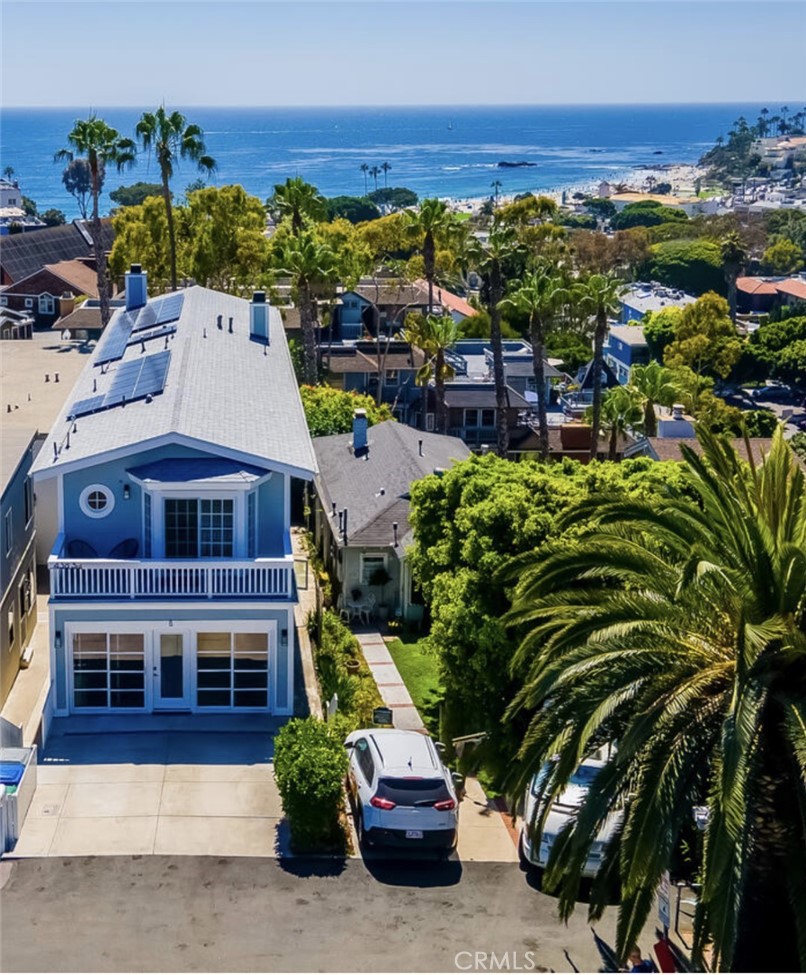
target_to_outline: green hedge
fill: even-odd
[[[324,703],[329,702],[335,693],[338,697],[339,713],[343,715],[351,729],[369,726],[372,721],[372,711],[383,703],[372,675],[363,657],[358,641],[347,626],[335,612],[324,611],[322,615],[321,644],[315,648],[315,659]]]
[[[643,279],[658,281],[668,286],[681,289],[695,295],[699,295],[712,290],[724,296],[726,292],[726,284],[723,271],[719,245],[715,242],[703,240],[671,240],[652,245],[650,257],[639,272]]]
[[[344,849],[344,832],[339,819],[343,808],[343,781],[347,771],[348,761],[341,735],[316,718],[310,717],[303,719],[293,719],[283,726],[275,738],[274,770],[284,810],[290,826],[292,847],[299,852]]]

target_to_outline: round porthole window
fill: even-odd
[[[114,507],[115,500],[111,489],[101,484],[93,484],[88,486],[82,491],[79,501],[82,512],[90,518],[102,518],[110,514]]]

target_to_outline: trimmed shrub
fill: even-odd
[[[347,755],[341,739],[323,721],[310,717],[303,719],[293,719],[283,726],[275,738],[275,775],[284,810],[290,826],[292,846],[296,852],[344,849],[344,834],[340,822],[340,815],[343,808],[343,793],[342,788],[348,765]]]
[[[335,612],[326,611],[322,613],[321,644],[315,648],[315,658],[323,699],[328,702],[335,693],[338,697],[339,713],[343,715],[351,730],[371,724],[373,710],[383,703],[372,675],[362,656],[359,643],[350,630]],[[347,663],[358,663],[358,670],[348,670]]]
[[[723,271],[719,245],[712,241],[700,240],[673,240],[652,245],[650,257],[639,273],[642,278],[657,281],[674,288],[678,288],[696,295],[711,291],[726,295],[726,284]]]

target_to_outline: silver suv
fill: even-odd
[[[459,801],[452,774],[443,763],[437,745],[427,736],[417,732],[392,729],[368,729],[352,732],[344,742],[349,754],[348,787],[353,802],[359,839],[363,844],[452,850],[456,845]]]

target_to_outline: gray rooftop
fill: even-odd
[[[368,432],[369,450],[358,457],[352,451],[352,433],[317,438],[313,441],[319,468],[315,483],[325,511],[329,512],[335,502],[338,511],[348,509],[348,541],[350,545],[384,547],[393,545],[393,523],[397,521],[400,555],[412,540],[408,516],[410,503],[408,499],[411,484],[438,469],[445,469],[470,456],[470,449],[457,438],[419,431],[394,421],[387,421],[370,428]],[[336,517],[333,533],[342,545]],[[423,443],[422,457],[419,451],[419,440]]]
[[[641,314],[645,314],[650,311],[655,311],[668,307],[682,307],[696,301],[695,297],[682,291],[655,284],[638,283],[621,295],[621,302]]]
[[[627,345],[634,347],[644,347],[647,345],[642,326],[637,325],[611,325],[609,328],[609,336]]]
[[[0,450],[0,480],[2,484],[0,492],[4,494],[37,434],[35,429],[23,426],[2,426],[2,450]]]
[[[107,393],[120,366],[144,356],[139,342],[128,346],[122,358],[104,369],[95,363],[107,342],[102,338],[51,430],[50,437],[32,469],[39,474],[83,466],[91,459],[176,437],[207,450],[229,452],[248,462],[273,462],[299,477],[310,478],[317,468],[279,311],[270,308],[270,345],[249,338],[249,301],[195,285],[183,291],[184,299],[174,335],[145,344],[145,355],[163,351],[165,340],[171,353],[164,389],[149,400],[140,399],[76,418],[74,432],[69,418],[75,402]],[[217,315],[223,315],[224,329],[217,329]],[[226,322],[233,317],[233,331],[230,335]],[[69,450],[62,448],[70,430]],[[61,449],[55,460],[53,442]]]

